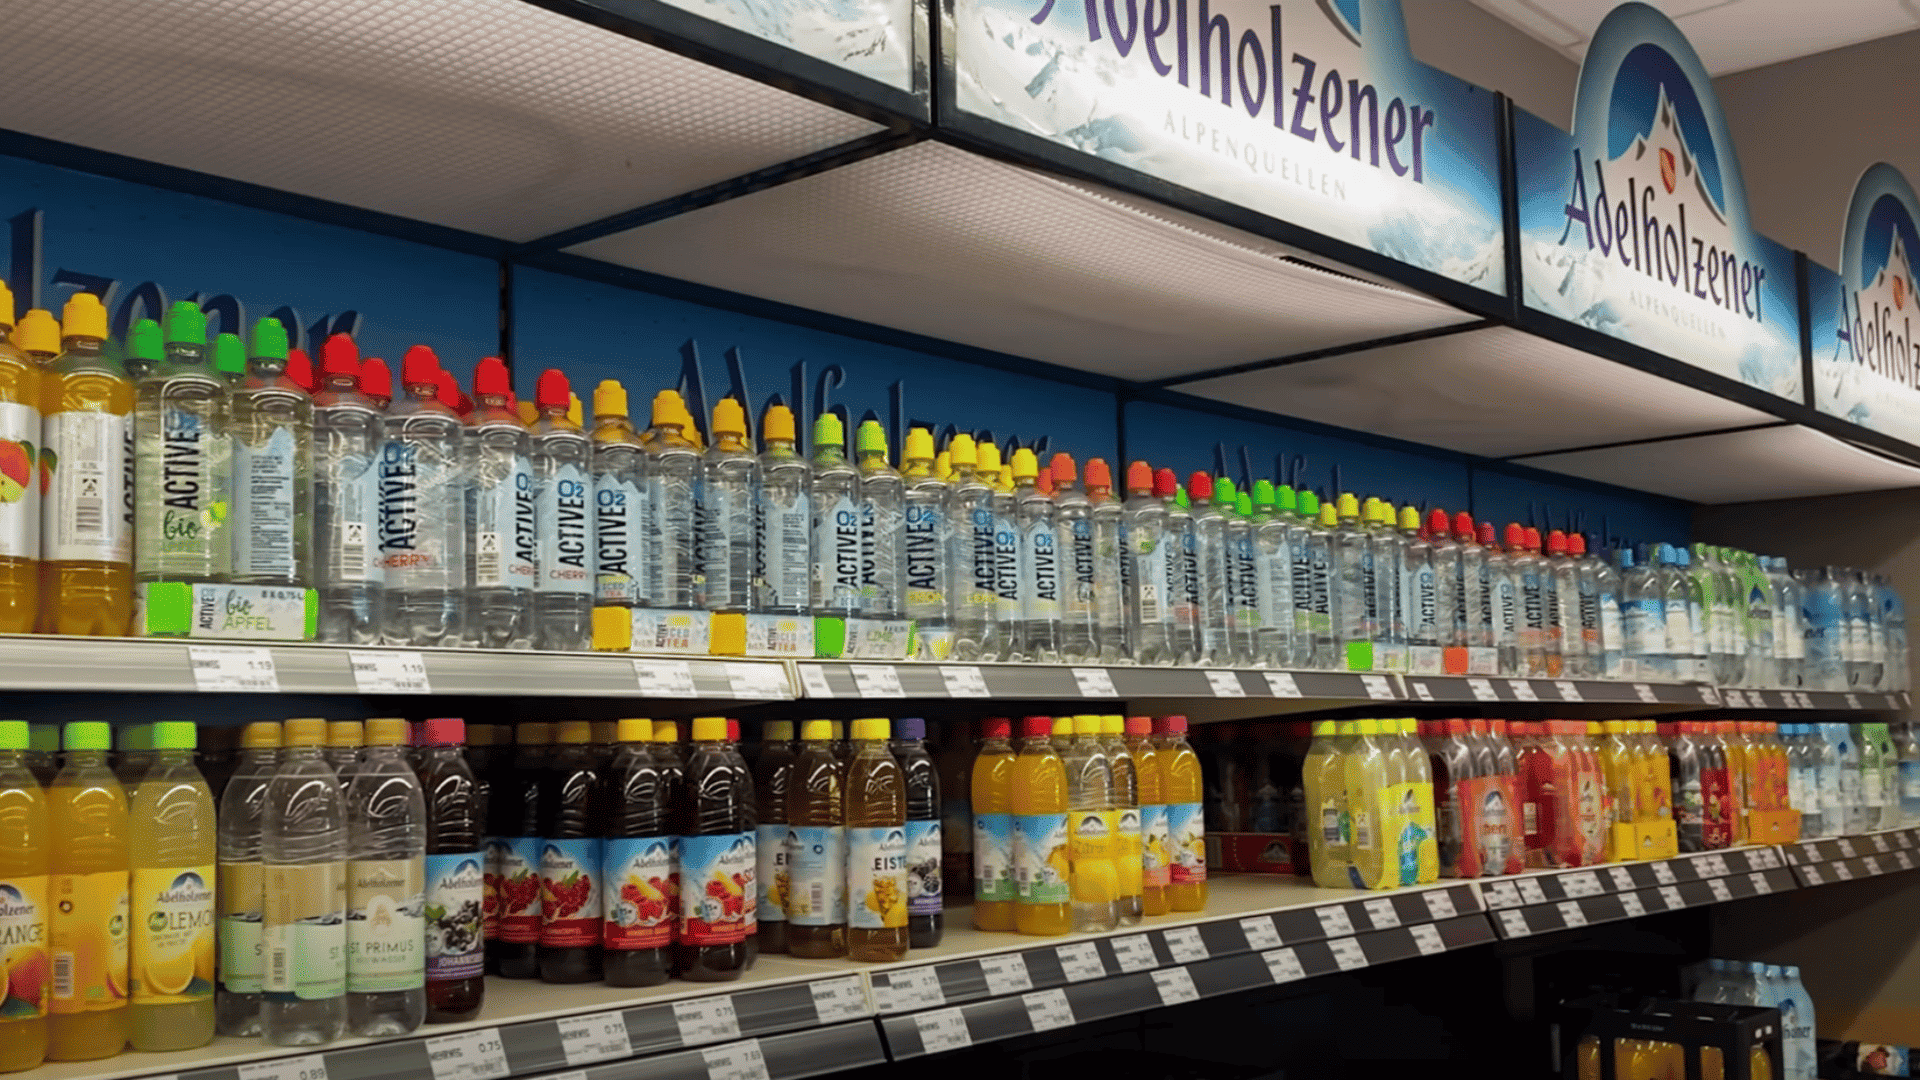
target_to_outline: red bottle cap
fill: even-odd
[[[1126,717],[1125,724],[1125,733],[1129,735],[1148,735],[1152,733],[1152,718],[1144,716]]]
[[[981,720],[981,738],[1006,738],[1010,736],[1012,728],[1011,722],[1008,718],[994,717]]]
[[[1546,539],[1546,550],[1549,555],[1564,556],[1568,550],[1568,542],[1565,533],[1557,529],[1549,530]]]
[[[1456,540],[1462,543],[1476,541],[1477,533],[1471,513],[1463,511],[1454,515],[1453,522],[1453,533]]]
[[[1153,473],[1150,466],[1145,461],[1134,461],[1128,466],[1127,477],[1127,489],[1130,494],[1151,494],[1155,486]]]
[[[391,400],[392,395],[392,379],[390,371],[385,361],[378,357],[367,358],[359,370],[359,388],[362,393],[371,397]]]
[[[1490,522],[1481,522],[1477,527],[1477,542],[1484,547],[1492,548],[1497,545],[1495,526]]]
[[[542,409],[556,408],[562,410],[569,408],[571,392],[567,378],[559,369],[550,368],[545,370],[539,375],[536,386],[535,404]]]
[[[1516,522],[1508,525],[1505,530],[1504,539],[1507,550],[1511,552],[1525,551],[1527,534],[1525,528]]]
[[[1087,461],[1084,477],[1085,487],[1090,490],[1096,488],[1111,489],[1112,484],[1110,467],[1103,459],[1095,457]],[[1056,466],[1056,478],[1060,475]]]
[[[1185,734],[1188,729],[1188,719],[1183,714],[1155,719],[1154,726],[1156,734]]]
[[[1075,460],[1068,454],[1061,452],[1053,455],[1048,464],[1053,481],[1056,486],[1072,484],[1078,477]],[[1089,482],[1091,482],[1091,460],[1089,466]]]
[[[310,358],[304,351],[297,349],[289,349],[287,354],[286,375],[294,383],[310,394],[314,392],[315,386],[314,372]]]
[[[503,361],[497,357],[484,357],[477,363],[473,379],[473,390],[476,395],[505,397],[511,394],[510,378]]]
[[[1054,722],[1050,716],[1029,716],[1023,718],[1021,726],[1022,735],[1029,738],[1042,737],[1051,737]]]
[[[402,382],[404,386],[431,385],[438,386],[439,363],[436,355],[431,348],[423,345],[410,346],[404,355],[402,365]]]
[[[1214,480],[1211,475],[1204,472],[1196,471],[1190,475],[1187,488],[1189,499],[1196,508],[1205,501],[1209,503],[1213,500],[1214,486]]]
[[[740,741],[741,735],[741,726],[739,720],[729,718],[726,723],[727,741],[736,743]]]
[[[321,367],[322,375],[357,375],[361,367],[357,345],[349,335],[341,333],[332,335],[322,344]]]
[[[451,373],[441,369],[436,373],[436,380],[438,388],[437,397],[441,404],[451,410],[458,411],[460,392],[456,382]]]
[[[1534,527],[1527,527],[1526,532],[1526,544],[1529,551],[1539,553],[1542,548],[1541,536],[1538,529]]]
[[[1430,538],[1438,539],[1448,536],[1450,532],[1450,522],[1446,511],[1437,508],[1428,513],[1427,532]]]
[[[1160,498],[1167,499],[1173,498],[1178,488],[1178,482],[1172,470],[1168,468],[1161,468],[1154,471],[1152,493]]]
[[[1567,549],[1570,555],[1583,556],[1587,553],[1587,543],[1583,534],[1576,532],[1567,536]]]
[[[464,744],[465,740],[465,725],[463,719],[453,718],[426,719],[420,726],[419,740],[422,744],[443,746]]]

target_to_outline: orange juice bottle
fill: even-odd
[[[52,846],[46,795],[24,761],[31,735],[26,721],[0,721],[0,987],[0,1003],[0,1073],[31,1069],[41,1064],[47,1053],[49,967],[47,947],[49,853]]]
[[[147,1051],[181,1050],[205,1045],[214,1035],[216,820],[211,791],[193,763],[197,732],[191,722],[163,721],[152,724],[153,759],[133,794],[130,807],[130,862],[132,866],[129,1039],[133,1049]]]
[[[13,297],[0,283],[0,377],[0,633],[27,633],[33,631],[37,617],[42,523],[42,489],[39,480],[43,436],[40,396],[46,352],[58,349],[59,327],[47,312],[35,310],[14,333]],[[35,345],[37,357],[24,352],[25,345]]]
[[[1155,721],[1156,760],[1160,769],[1170,837],[1168,853],[1169,870],[1168,901],[1173,912],[1195,912],[1205,910],[1207,895],[1206,858],[1202,812],[1203,786],[1200,762],[1186,739],[1187,717],[1171,716]]]
[[[1142,910],[1144,915],[1163,915],[1170,911],[1167,889],[1170,877],[1168,854],[1170,840],[1167,824],[1167,809],[1158,754],[1151,737],[1152,721],[1148,716],[1125,718],[1126,745],[1134,761],[1140,813],[1141,851]]]
[[[1052,745],[1054,723],[1051,717],[1032,716],[1022,719],[1023,740],[1011,772],[1010,801],[1013,818],[1013,859],[1016,886],[1014,920],[1018,932],[1037,935],[1064,934],[1072,928],[1068,822],[1068,792],[1064,765]]]
[[[122,636],[130,631],[132,586],[132,416],[136,389],[117,364],[106,357],[107,315],[97,296],[76,292],[63,309],[64,350],[43,372],[40,409],[45,413],[42,477],[46,487],[42,534],[40,631],[48,633],[91,636]],[[128,333],[128,348],[159,358],[161,350],[159,327],[144,319]]]
[[[128,1041],[129,811],[124,792],[105,762],[111,739],[107,722],[69,722],[62,737],[67,761],[48,792],[50,833],[61,838],[50,859],[50,950],[52,970],[67,977],[54,980],[49,1027],[49,1059],[65,1061],[92,1060],[120,1054]]]
[[[1015,758],[1010,742],[1011,722],[1005,718],[988,718],[982,723],[983,740],[972,767],[970,781],[973,830],[974,903],[972,919],[977,930],[1013,932],[1015,925],[1014,829],[1012,811],[1012,782]]]

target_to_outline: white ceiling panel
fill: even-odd
[[[1512,328],[1496,327],[1177,386],[1181,392],[1481,456],[1501,457],[1764,423],[1771,415]]]
[[[573,247],[574,254],[960,343],[1130,379],[1152,379],[1468,321],[1474,316],[1425,296],[1283,260],[1287,249],[1254,236],[935,143],[926,143]]]
[[[516,0],[10,0],[5,6],[8,88],[0,98],[1,128],[511,240],[528,240],[702,187],[872,133],[879,125]]]
[[[1695,48],[1711,76],[1717,76],[1920,29],[1920,3],[1915,0],[1842,0],[1836,3],[1814,3],[1809,0],[1647,0],[1674,21]],[[1474,0],[1478,5],[1577,62],[1583,58],[1591,35],[1608,13],[1618,5],[1617,0]]]
[[[1524,465],[1705,504],[1719,504],[1920,487],[1920,469],[1873,453],[1810,428],[1794,425],[1524,459]]]

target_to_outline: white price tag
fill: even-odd
[[[1385,929],[1399,926],[1401,921],[1391,898],[1383,897],[1363,902],[1362,907],[1374,929]]]
[[[902,1012],[928,1008],[944,1004],[945,998],[935,968],[925,966],[889,972],[887,987],[876,990],[876,998],[883,1013]]]
[[[1430,924],[1421,924],[1411,928],[1411,936],[1421,955],[1431,955],[1444,951],[1446,946],[1437,928]]]
[[[1328,943],[1339,970],[1345,971],[1367,966],[1368,960],[1363,949],[1354,937],[1345,937],[1332,940]]]
[[[1538,879],[1532,878],[1524,878],[1517,883],[1520,895],[1527,904],[1538,904],[1545,903],[1547,899],[1543,887]]]
[[[832,698],[836,696],[824,668],[815,665],[801,664],[799,668],[800,679],[804,696],[811,698]]]
[[[1597,874],[1591,870],[1578,873],[1563,875],[1560,879],[1562,890],[1570,897],[1581,898],[1603,894],[1605,890]]]
[[[1823,885],[1825,882],[1817,867],[1809,865],[1802,868],[1802,874],[1806,881],[1811,885]]]
[[[763,1052],[757,1039],[748,1039],[737,1043],[703,1049],[701,1053],[706,1065],[709,1080],[769,1080]]]
[[[1663,886],[1658,889],[1658,894],[1663,904],[1670,910],[1677,910],[1686,906],[1685,902],[1675,886]]]
[[[1294,949],[1289,947],[1271,950],[1263,953],[1262,957],[1268,968],[1270,976],[1274,982],[1279,983],[1301,980],[1305,977],[1304,969]]]
[[[1670,865],[1665,862],[1654,862],[1651,868],[1657,882],[1661,884],[1670,885],[1676,882],[1676,877]]]
[[[1103,668],[1073,668],[1072,672],[1080,694],[1084,698],[1117,698],[1117,694],[1109,672]]]
[[[1658,704],[1658,696],[1650,685],[1645,683],[1634,683],[1633,688],[1636,696],[1641,703],[1650,704]]]
[[[1538,697],[1532,685],[1528,680],[1520,679],[1509,679],[1508,684],[1516,699],[1520,701],[1533,702],[1538,701]]]
[[[1282,939],[1270,916],[1256,916],[1240,919],[1240,926],[1248,946],[1254,949],[1264,949],[1281,945]]]
[[[1872,838],[1876,848],[1881,854],[1890,851],[1888,843],[1884,835],[1879,834],[1875,834]]]
[[[1586,915],[1577,901],[1563,901],[1557,905],[1557,910],[1565,927],[1578,927],[1587,925]]]
[[[1163,933],[1163,937],[1175,962],[1183,964],[1206,959],[1210,955],[1197,927],[1188,926],[1169,929]]]
[[[1628,917],[1636,918],[1645,915],[1645,909],[1638,893],[1622,893],[1619,898],[1621,906]]]
[[[1771,892],[1771,886],[1765,875],[1757,871],[1748,875],[1750,884],[1756,894],[1767,894]]]
[[[1554,685],[1561,699],[1566,702],[1582,702],[1583,698],[1576,684],[1570,681],[1556,681]]]
[[[1699,697],[1701,702],[1708,705],[1717,705],[1720,703],[1718,695],[1713,687],[1703,685],[1698,688]]]
[[[1317,908],[1315,913],[1323,933],[1330,937],[1352,934],[1354,929],[1351,919],[1343,907],[1336,905]]]
[[[869,1016],[871,1010],[862,980],[858,975],[841,978],[815,981],[809,984],[815,1009],[820,1023],[827,1024]]]
[[[1869,874],[1876,875],[1882,873],[1877,856],[1866,856],[1862,861]]]
[[[981,968],[990,994],[996,996],[1032,990],[1032,980],[1023,956],[1017,953],[1011,953],[986,957],[981,960]]]
[[[866,699],[881,698],[904,698],[905,694],[897,670],[891,665],[848,665],[859,696]]]
[[[1627,891],[1635,888],[1631,874],[1626,867],[1616,866],[1609,869],[1609,876],[1614,888],[1618,891]]]
[[[1423,702],[1433,702],[1435,697],[1432,691],[1426,683],[1421,681],[1413,681],[1411,685],[1417,699]]]
[[[1843,837],[1838,839],[1838,845],[1844,857],[1849,858],[1855,857],[1856,851],[1850,838]]]
[[[1856,694],[1848,692],[1845,696],[1846,707],[1851,710],[1858,710],[1862,707]]]
[[[1397,699],[1388,676],[1382,675],[1362,675],[1362,683],[1369,699],[1391,701]]]
[[[1112,944],[1117,959],[1123,972],[1131,973],[1156,967],[1160,963],[1148,937],[1142,934],[1113,939]]]
[[[1063,990],[1057,988],[1025,994],[1022,999],[1026,1009],[1032,1030],[1037,1033],[1073,1025],[1076,1021],[1069,1000]]]
[[[674,1002],[673,1009],[682,1045],[690,1046],[739,1038],[740,1034],[735,1008],[730,996],[723,995]]]
[[[189,645],[190,663],[197,690],[201,692],[245,692],[278,693],[280,689],[271,649],[264,647]]]
[[[1912,869],[1913,864],[1909,855],[1904,850],[1894,852],[1893,855],[1902,870]]]
[[[240,1064],[238,1068],[239,1080],[327,1080],[327,1071],[323,1056],[318,1053],[295,1057]]]
[[[1163,1005],[1170,1006],[1197,1000],[1200,996],[1189,972],[1184,966],[1153,971],[1152,976]]]
[[[1442,889],[1436,889],[1425,893],[1423,898],[1431,918],[1435,920],[1444,920],[1454,918],[1457,914],[1457,908],[1450,893]]]
[[[431,694],[431,689],[423,655],[416,651],[349,650],[349,663],[358,691],[363,694]]]
[[[1483,887],[1483,897],[1490,908],[1502,908],[1518,906],[1521,902],[1520,894],[1512,881],[1500,881]]]
[[[1300,698],[1303,696],[1293,674],[1285,672],[1267,672],[1265,676],[1271,695],[1277,698]]]
[[[688,662],[671,660],[648,660],[634,659],[633,664],[640,696],[650,698],[692,698],[697,696],[697,689]]]
[[[1808,710],[1814,709],[1815,705],[1808,693],[1804,692],[1797,692],[1797,696],[1800,708]]]
[[[1725,707],[1742,709],[1747,708],[1746,696],[1741,690],[1728,688],[1722,691]]]
[[[925,1051],[930,1054],[970,1046],[972,1039],[963,1011],[958,1006],[919,1014],[914,1019]]]
[[[1723,878],[1713,878],[1707,883],[1715,902],[1726,902],[1732,899],[1731,890]]]
[[[557,1022],[567,1064],[576,1065],[631,1056],[632,1052],[629,1031],[623,1013],[615,1011],[580,1017],[563,1018]]]
[[[511,1071],[498,1028],[488,1028],[424,1039],[434,1080],[487,1080],[508,1075]]]
[[[1527,923],[1523,912],[1517,909],[1510,909],[1500,912],[1499,916],[1502,928],[1509,937],[1527,936],[1532,932]]]
[[[1106,975],[1105,966],[1093,941],[1057,946],[1056,952],[1069,983],[1101,978]]]
[[[990,696],[990,692],[981,669],[975,666],[941,666],[940,671],[948,695],[953,698],[986,698]]]
[[[1476,701],[1490,702],[1500,700],[1490,680],[1482,678],[1471,678],[1467,680],[1470,692]]]
[[[727,662],[725,666],[731,696],[736,699],[786,700],[791,698],[791,688],[782,665],[771,663]]]
[[[1210,670],[1206,674],[1213,696],[1221,698],[1240,698],[1246,696],[1244,688],[1237,674],[1232,671]]]

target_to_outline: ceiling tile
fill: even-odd
[[[1786,426],[1531,458],[1524,460],[1529,466],[1700,503],[1715,504],[1782,499],[1865,491],[1920,487],[1920,468],[1889,459],[1807,427]]]
[[[1900,0],[1847,0],[1817,4],[1804,0],[1648,0],[1682,28],[1712,77],[1748,69],[1920,28],[1920,8]],[[1542,42],[1579,61],[1593,32],[1617,4],[1616,0],[1474,0],[1477,4]]]

